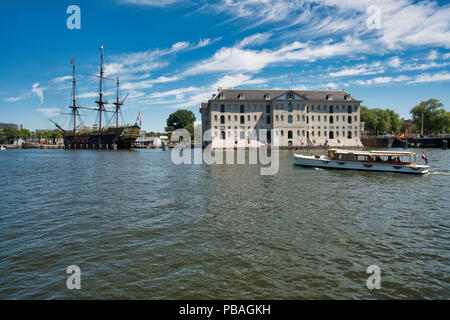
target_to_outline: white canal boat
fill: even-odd
[[[429,165],[420,165],[416,163],[417,158],[417,154],[413,152],[387,151],[360,151],[329,149],[328,155],[312,156],[294,155],[294,164],[299,166],[323,168],[344,169],[369,171],[390,172],[416,174],[424,174],[429,172]]]

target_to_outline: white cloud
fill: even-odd
[[[59,115],[60,109],[56,108],[37,108],[36,110],[39,112],[43,113],[45,116],[49,117],[53,117]]]
[[[418,83],[433,82],[450,81],[450,73],[446,71],[442,72],[441,72],[434,74],[423,74],[419,75],[412,81],[409,83]]]
[[[38,105],[42,105],[44,102],[44,93],[45,88],[41,88],[39,87],[39,83],[34,83],[31,90],[40,100],[40,104]]]
[[[428,60],[436,60],[438,57],[438,52],[435,50],[431,50],[427,57]]]
[[[127,4],[139,5],[143,6],[156,7],[165,7],[181,1],[179,0],[120,0],[118,1]]]
[[[316,45],[297,42],[286,45],[277,50],[271,50],[267,49],[261,50],[256,50],[244,49],[237,47],[225,47],[220,49],[210,58],[198,63],[184,72],[187,75],[193,75],[211,72],[220,72],[225,71],[230,72],[256,72],[261,70],[272,64],[278,63],[304,61],[311,62],[317,59],[324,59],[336,56],[349,55],[355,54],[362,51],[367,51],[368,47],[358,39],[346,37],[344,41],[333,43],[327,42]]]
[[[215,90],[215,89],[220,87],[225,89],[226,88],[232,88],[237,87],[243,85],[249,85],[262,84],[267,82],[267,79],[262,78],[252,79],[252,77],[251,76],[246,74],[239,73],[237,74],[231,75],[227,75],[218,80],[216,83],[211,86],[211,90]]]
[[[375,62],[377,63],[370,64],[366,64],[358,65],[353,67],[347,68],[342,69],[341,71],[335,72],[330,73],[329,76],[334,77],[352,76],[359,75],[370,75],[382,73],[385,71],[379,62]]]
[[[18,97],[11,97],[4,99],[4,101],[11,102],[16,102],[24,99],[26,97],[24,96],[20,96]]]
[[[244,48],[246,47],[260,45],[266,42],[270,38],[272,34],[270,33],[259,33],[246,37],[239,42],[237,46],[239,48]]]
[[[72,76],[64,76],[60,77],[57,77],[53,79],[52,80],[53,83],[58,83],[63,82],[67,80],[72,79]]]
[[[388,61],[388,65],[392,67],[397,68],[401,66],[401,61],[399,57],[395,56],[393,57],[391,57]]]

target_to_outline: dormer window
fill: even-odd
[[[326,95],[326,100],[333,100],[333,95]]]
[[[264,95],[264,99],[266,100],[270,100],[270,94],[269,93],[265,93]]]
[[[344,97],[345,101],[346,99],[347,101],[351,99],[351,96],[349,95],[345,95]]]
[[[243,100],[244,98],[244,94],[243,93],[239,93],[238,95],[238,99]]]

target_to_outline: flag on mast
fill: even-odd
[[[426,164],[428,164],[429,161],[427,156],[426,156],[425,152],[422,152],[422,157]]]
[[[71,61],[71,64],[73,64],[75,59],[75,57],[73,57]]]
[[[139,111],[139,115],[138,115],[140,123],[140,127],[142,125],[141,114]]]

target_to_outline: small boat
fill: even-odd
[[[2,144],[0,147],[0,150],[6,150],[6,149]]]
[[[417,154],[413,152],[385,151],[358,151],[334,149],[328,149],[328,155],[305,156],[294,154],[294,164],[300,166],[322,168],[343,169],[368,171],[389,172],[417,174],[424,174],[429,172],[429,165],[416,165]]]

